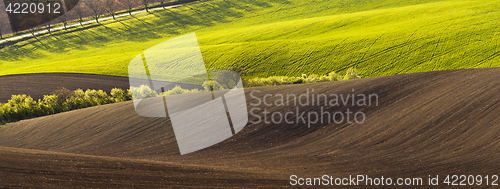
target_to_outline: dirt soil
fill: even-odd
[[[439,175],[441,184],[435,188],[445,187],[442,182],[447,175],[500,175],[500,68],[460,70],[417,73],[333,82],[252,88],[245,89],[248,109],[261,108],[253,112],[263,117],[264,107],[269,112],[280,112],[295,111],[297,106],[266,106],[250,95],[263,99],[265,94],[274,94],[266,100],[273,103],[277,99],[276,94],[303,94],[314,89],[314,94],[354,94],[376,94],[380,97],[378,106],[323,106],[324,111],[341,111],[364,112],[366,119],[363,124],[349,123],[316,123],[309,128],[307,124],[267,123],[248,124],[244,129],[232,137],[220,143],[202,150],[181,156],[169,118],[148,118],[139,116],[135,111],[132,101],[82,109],[13,123],[0,128],[0,172],[0,186],[14,187],[73,188],[85,187],[104,188],[163,188],[182,187],[217,188],[250,187],[290,187],[290,175],[302,177],[321,177],[325,175],[342,178],[360,174],[375,178],[423,178],[423,186],[391,186],[395,188],[413,188],[426,187],[429,176]],[[300,111],[320,111],[322,106],[300,106]],[[249,121],[257,121],[257,117],[249,115]],[[316,104],[325,104],[322,97]],[[367,187],[363,185],[351,187]]]

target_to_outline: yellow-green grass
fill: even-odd
[[[10,44],[0,51],[0,75],[57,72],[85,73],[126,76],[128,63],[144,50],[169,39],[196,31],[205,62],[209,69],[221,69],[231,66],[240,66],[248,70],[248,78],[279,75],[288,76],[296,76],[313,73],[323,75],[333,71],[341,72],[356,66],[361,76],[365,77],[437,70],[490,67],[496,67],[500,65],[498,42],[500,31],[500,0],[452,0],[448,1],[388,0],[371,1],[363,0],[319,0],[313,1],[291,0],[260,1],[250,0],[214,0],[191,3],[178,8],[130,17],[119,18],[118,21],[107,21],[100,25],[95,25],[47,34],[39,37],[39,41],[33,39]]]

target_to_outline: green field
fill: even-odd
[[[91,25],[55,32],[38,37],[39,41],[32,39],[11,43],[0,50],[0,75],[61,72],[72,73],[85,73],[126,76],[128,63],[144,50],[174,37],[196,32],[205,62],[209,69],[220,69],[238,65],[247,69],[249,78],[279,75],[288,76],[297,76],[314,73],[323,75],[333,71],[342,72],[351,67],[357,67],[361,76],[366,77],[438,70],[491,67],[500,67],[500,49],[498,45],[500,30],[500,0],[452,0],[448,1],[428,0],[327,0],[304,1],[300,0],[212,0],[192,3],[173,9],[120,18],[115,21],[107,21],[100,25]]]

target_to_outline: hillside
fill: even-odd
[[[402,0],[364,1],[360,0],[338,1],[317,0],[313,3],[296,0],[255,1],[233,0],[227,1],[217,0],[190,3],[177,8],[129,17],[124,17],[98,25],[76,28],[38,37],[40,41],[33,40],[21,41],[0,50],[0,75],[7,75],[27,73],[83,73],[119,76],[127,76],[127,66],[131,59],[146,49],[174,37],[193,32],[197,34],[206,65],[211,69],[219,69],[234,65],[246,68],[249,72],[248,77],[279,75],[298,76],[303,73],[310,74],[325,74],[331,71],[343,71],[351,67],[357,67],[363,77],[441,70],[489,67],[499,66],[498,32],[499,0],[479,0],[475,1],[457,0],[442,1],[434,0]]]
[[[309,128],[303,124],[249,124],[239,133],[226,141],[200,151],[180,156],[169,118],[145,118],[136,114],[131,101],[95,107],[18,122],[0,128],[0,146],[49,151],[44,153],[66,153],[103,156],[97,157],[70,156],[82,158],[90,164],[111,161],[109,165],[95,168],[99,173],[110,176],[100,179],[104,182],[116,177],[117,172],[111,170],[116,162],[126,161],[121,159],[98,160],[101,158],[126,158],[131,161],[160,161],[171,166],[180,165],[188,177],[205,172],[201,170],[192,171],[190,167],[211,168],[214,173],[218,170],[223,172],[210,178],[218,178],[222,181],[213,183],[214,187],[224,181],[227,175],[243,175],[231,177],[244,183],[249,182],[262,183],[260,179],[269,180],[268,187],[285,181],[287,185],[291,174],[307,177],[321,176],[325,173],[339,178],[351,174],[365,174],[375,177],[424,177],[436,175],[444,176],[448,174],[489,175],[498,174],[500,151],[500,118],[498,114],[500,107],[499,84],[500,68],[487,69],[461,70],[417,73],[345,81],[272,87],[246,88],[248,108],[257,101],[249,96],[251,90],[260,90],[258,98],[266,94],[302,94],[308,89],[315,89],[316,94],[349,94],[353,88],[360,94],[379,94],[380,102],[378,107],[351,107],[353,111],[364,111],[367,119],[363,124],[317,124]],[[17,149],[3,148],[0,150],[9,152],[10,156],[2,156],[1,162],[8,157],[32,157],[33,151],[12,154]],[[295,110],[295,106],[267,107],[269,111],[282,111]],[[124,168],[135,169],[136,163],[124,164]],[[327,106],[326,111],[342,110],[346,109]],[[4,179],[16,178],[17,173],[0,177]],[[303,111],[318,110],[318,107],[306,106]],[[23,165],[20,169],[27,171],[35,168]],[[168,171],[160,171],[158,175],[173,175]],[[91,182],[97,178],[77,177]],[[245,176],[257,173],[262,177]],[[60,165],[69,169],[70,164]],[[49,173],[48,178],[57,178]],[[250,121],[255,121],[256,117],[250,117]],[[21,159],[16,163],[20,164],[25,160]],[[136,173],[122,173],[129,176]],[[189,182],[180,180],[180,184]]]
[[[220,188],[233,188],[238,185],[241,188],[254,188],[258,186],[257,182],[265,185],[269,187],[279,187],[286,183],[286,181],[270,179],[268,177],[264,179],[263,173],[244,173],[227,170],[215,169],[211,167],[194,166],[152,161],[90,156],[42,151],[13,148],[0,147],[0,151],[2,155],[0,158],[0,167],[1,187],[18,188],[93,188],[97,187],[102,188],[163,188],[170,187],[181,188],[185,187],[194,188],[205,188],[209,186]],[[199,174],[201,173],[211,173],[209,174]]]

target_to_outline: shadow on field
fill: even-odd
[[[2,55],[3,60],[13,61],[28,58],[42,58],[45,56],[38,51],[33,51],[33,49],[41,49],[50,50],[51,53],[64,53],[69,49],[76,49],[83,50],[102,46],[111,41],[130,41],[141,42],[173,35],[178,35],[193,27],[200,26],[207,27],[219,23],[228,22],[235,18],[239,18],[243,16],[245,12],[251,11],[272,6],[269,2],[261,0],[252,1],[246,0],[239,0],[235,1],[200,2],[181,7],[151,12],[154,17],[142,16],[127,16],[118,18],[115,20],[107,20],[100,23],[95,23],[76,27],[65,30],[53,31],[51,35],[47,34],[42,34],[38,37],[43,41],[43,45],[31,42],[31,38],[27,38],[13,42],[9,42],[0,48],[9,50],[3,50]],[[278,0],[273,2],[290,4],[290,2],[286,0]],[[17,47],[16,51],[8,47]],[[32,44],[33,48],[27,47]],[[121,24],[119,25],[110,25],[112,24]],[[192,11],[185,11],[188,9]]]

